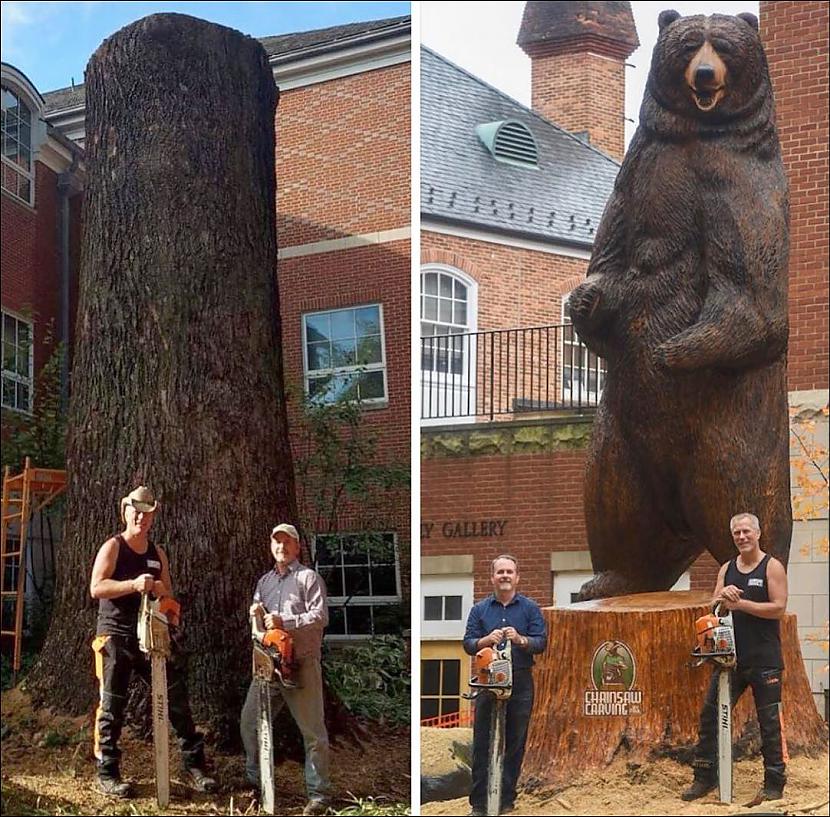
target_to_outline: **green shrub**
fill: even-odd
[[[410,720],[410,672],[405,663],[405,642],[399,636],[379,636],[360,644],[335,649],[328,648],[323,663],[325,678],[329,688],[352,714],[372,720],[397,725],[407,725]]]

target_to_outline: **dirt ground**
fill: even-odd
[[[689,815],[774,814],[805,815],[828,815],[828,756],[826,752],[819,758],[794,757],[787,766],[788,781],[784,799],[749,808],[743,805],[750,801],[761,786],[763,775],[761,757],[739,761],[734,765],[734,805],[719,804],[716,792],[698,801],[687,803],[680,800],[680,793],[689,785],[692,775],[690,767],[665,758],[647,766],[630,764],[623,758],[618,758],[605,770],[584,774],[562,790],[519,795],[513,815]],[[421,729],[421,774],[440,774],[448,771],[452,741],[471,742],[471,729]],[[423,815],[461,815],[470,811],[467,799],[422,804]]]
[[[139,796],[131,801],[111,800],[97,792],[89,717],[69,718],[43,710],[33,712],[27,696],[17,688],[2,694],[2,785],[4,814],[45,814],[159,815],[155,799],[152,744],[132,737],[127,727],[121,739],[123,777],[134,780]],[[333,808],[342,809],[354,804],[354,799],[374,798],[379,804],[410,803],[410,738],[408,730],[390,730],[372,724],[362,746],[341,742],[332,747],[332,771],[336,800]],[[226,755],[207,749],[212,772],[219,782],[221,791],[212,795],[198,794],[185,785],[180,770],[175,742],[171,746],[171,802],[164,815],[223,815],[256,814],[250,786],[245,783],[242,754]],[[283,815],[300,814],[306,801],[302,766],[287,760],[276,769],[278,811]]]

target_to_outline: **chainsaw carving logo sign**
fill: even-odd
[[[624,642],[615,640],[602,642],[594,652],[590,667],[590,673],[592,688],[585,690],[583,708],[584,714],[590,716],[624,716],[641,714],[643,694],[641,690],[634,688],[636,677],[636,664],[632,651]]]

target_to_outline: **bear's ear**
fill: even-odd
[[[752,28],[757,32],[759,31],[759,23],[758,18],[753,14],[748,12],[738,13],[737,17],[745,21]]]
[[[661,11],[658,17],[658,26],[660,31],[681,17],[680,13],[675,10],[668,10]]]

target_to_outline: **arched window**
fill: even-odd
[[[572,323],[569,305],[570,291],[562,297],[563,348],[562,352],[562,378],[563,402],[567,404],[576,403],[594,405],[598,403],[603,389],[606,374],[605,361],[589,350],[581,343]]]
[[[450,419],[475,414],[476,345],[475,334],[477,322],[477,286],[474,280],[457,269],[441,264],[429,264],[422,267],[420,302],[422,348],[421,363],[423,385],[422,408],[424,419]]]
[[[32,128],[32,112],[17,92],[4,85],[2,89],[2,188],[28,204],[33,204]]]

